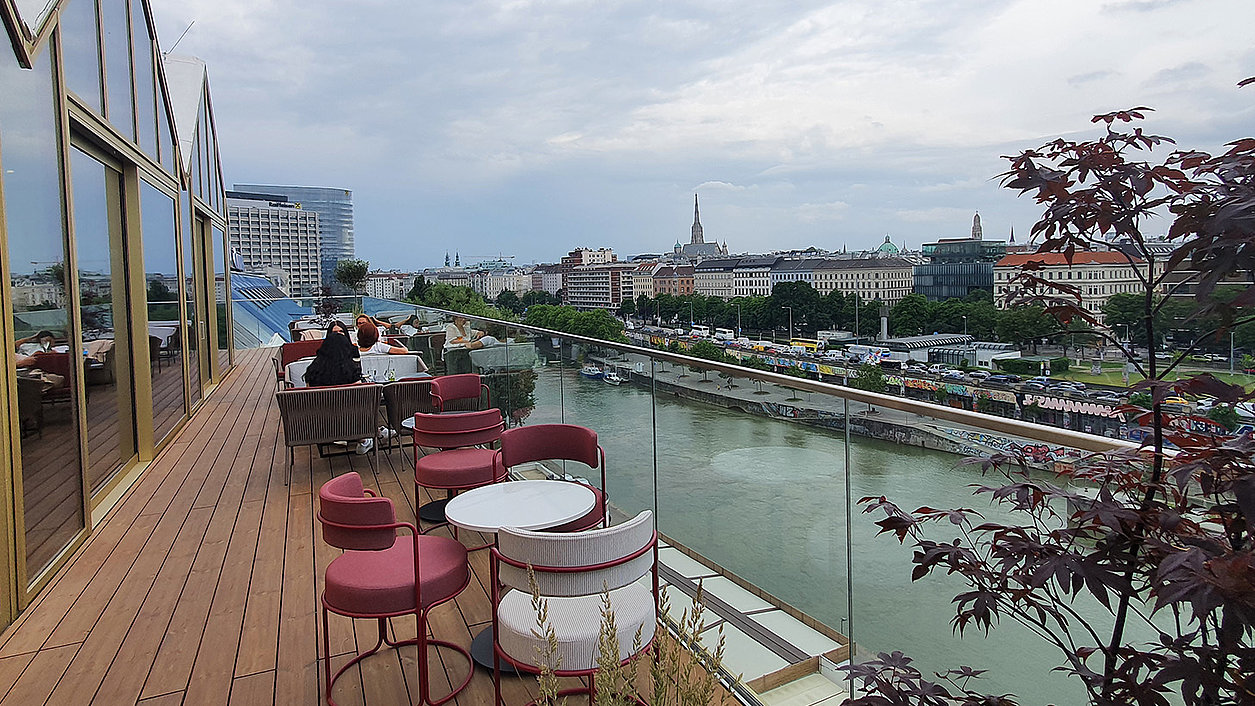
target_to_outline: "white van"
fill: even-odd
[[[733,330],[724,328],[716,328],[714,331],[714,339],[722,341],[732,341],[735,337],[735,333]]]

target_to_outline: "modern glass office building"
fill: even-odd
[[[235,184],[232,190],[237,191],[284,195],[287,201],[299,204],[301,209],[317,211],[319,218],[319,241],[322,285],[335,287],[334,271],[337,261],[355,258],[354,220],[352,190],[342,188],[260,184]]]
[[[223,191],[216,134],[205,65],[194,58],[162,55],[147,0],[59,0],[0,4],[0,12],[12,49],[0,50],[0,340],[5,373],[0,396],[4,432],[0,460],[0,626],[8,625],[92,533],[115,501],[142,476],[147,464],[210,393],[231,365],[230,304],[214,295],[215,277],[225,277]]]

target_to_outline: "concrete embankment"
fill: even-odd
[[[834,430],[844,430],[845,418],[843,400],[809,393],[797,393],[777,386],[752,384],[746,381],[726,386],[723,381],[676,371],[658,373],[657,380],[622,364],[589,356],[606,369],[617,368],[620,375],[635,385],[648,388],[655,383],[660,393],[745,413]],[[949,424],[943,427],[922,416],[888,410],[870,409],[862,403],[850,403],[850,432],[855,435],[951,453],[962,456],[985,455],[1006,449],[1012,440],[994,438]],[[794,394],[805,394],[809,399],[798,398]]]

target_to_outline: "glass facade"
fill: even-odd
[[[63,193],[54,74],[50,52],[43,52],[32,71],[21,71],[10,56],[0,61],[0,81],[5,99],[0,102],[0,165],[3,169],[5,227],[13,317],[10,323],[13,346],[8,370],[10,390],[16,390],[19,437],[10,441],[15,467],[10,477],[19,505],[27,577],[39,574],[84,528],[83,491],[81,474],[78,358],[66,293],[73,291],[67,264]]]
[[[17,558],[11,582],[0,579],[0,618],[13,619],[2,605],[22,606],[55,575],[76,545],[92,531],[91,514],[108,512],[107,502],[140,477],[145,465],[190,416],[208,387],[225,373],[230,360],[211,370],[209,353],[226,349],[230,341],[206,323],[213,272],[221,269],[220,237],[226,219],[210,198],[198,202],[182,189],[188,178],[179,157],[174,125],[183,121],[201,144],[215,142],[206,101],[181,115],[167,94],[168,80],[142,0],[74,0],[62,6],[30,70],[19,67],[20,52],[0,55],[0,288],[13,313],[0,323],[5,380],[0,394],[6,430],[0,454],[0,490],[18,501],[0,517],[1,535],[14,537],[7,553]],[[182,75],[181,94],[206,95],[203,73]],[[200,153],[199,174],[219,174],[216,151]],[[75,118],[74,101],[105,118],[108,124]],[[225,300],[219,317],[230,320]]]
[[[321,259],[322,281],[324,286],[335,285],[334,270],[336,262],[355,257],[354,224],[352,190],[336,188],[251,184],[235,184],[233,188],[237,191],[283,195],[291,202],[300,203],[302,208],[316,211],[319,216],[319,232]]]

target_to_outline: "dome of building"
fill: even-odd
[[[884,243],[880,245],[877,251],[882,254],[889,255],[896,255],[900,252],[899,248],[890,241],[890,236],[886,235]]]

